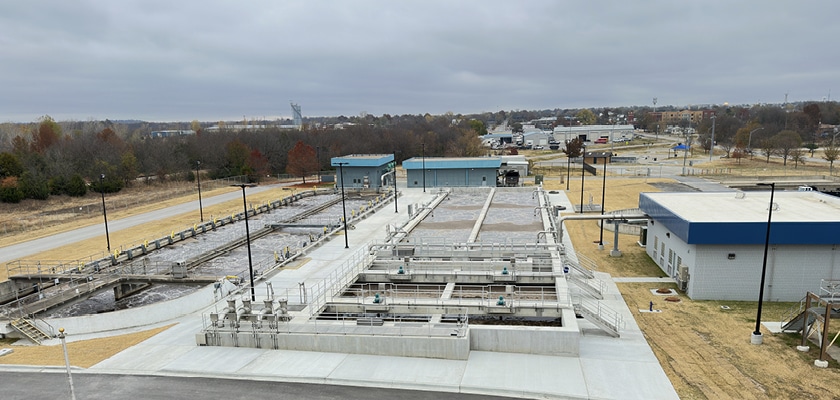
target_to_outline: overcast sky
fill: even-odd
[[[781,0],[507,1],[352,1],[76,0],[0,1],[0,121],[28,122],[46,114],[56,119],[141,119],[151,121],[208,121],[291,116],[289,101],[300,104],[305,117],[370,114],[472,113],[503,110],[650,105],[655,96],[661,105],[781,103],[785,101],[819,100],[840,98],[840,1],[785,1]]]

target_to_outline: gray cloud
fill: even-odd
[[[787,92],[792,100],[822,100],[837,83],[839,54],[833,49],[840,27],[835,21],[840,3],[811,0],[796,3],[755,0],[687,2],[660,0],[640,2],[545,1],[282,1],[95,1],[36,1],[0,3],[0,121],[30,121],[45,113],[59,119],[137,118],[151,120],[210,120],[289,115],[289,100],[301,103],[305,115],[405,114],[610,106],[650,104],[654,96],[663,104],[782,102]]]

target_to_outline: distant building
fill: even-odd
[[[655,119],[653,120],[664,122],[667,124],[675,124],[681,121],[688,121],[692,124],[699,124],[704,119],[709,118],[714,114],[714,110],[681,110],[679,111],[671,111],[653,112],[649,114]]]
[[[602,137],[606,137],[612,140],[623,138],[632,139],[635,132],[634,125],[581,125],[583,126],[557,127],[553,130],[553,136],[556,142],[560,143],[564,143],[575,138],[579,138],[585,142],[593,142]]]
[[[403,167],[406,171],[408,187],[492,187],[496,186],[497,179],[502,161],[500,157],[450,158],[426,157],[415,157],[402,162]]]
[[[745,192],[691,193],[641,193],[639,201],[639,208],[652,218],[647,225],[646,235],[643,239],[647,253],[662,270],[675,279],[691,299],[756,301],[758,297],[765,244],[770,192]],[[809,291],[818,293],[822,279],[835,280],[840,276],[840,198],[814,191],[806,192],[780,191],[775,192],[766,275],[765,301],[798,301]]]
[[[393,154],[356,154],[331,158],[331,166],[336,167],[336,185],[342,185],[342,177],[344,188],[371,188],[375,189],[387,186],[393,186],[393,182],[394,177],[392,172],[395,167],[394,158]]]
[[[197,133],[192,130],[161,130],[157,131],[153,131],[149,133],[149,138],[163,138],[181,136],[191,135],[195,135]]]

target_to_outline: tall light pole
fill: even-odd
[[[751,138],[754,132],[759,131],[757,130],[761,130],[765,129],[763,127],[759,127],[759,128],[754,129],[749,132],[748,143],[747,149],[748,149],[751,155],[751,159],[752,157],[752,153],[751,142]]]
[[[603,177],[602,189],[601,212],[602,217],[605,211],[605,186],[607,171],[607,157],[605,154],[604,160]],[[603,218],[601,219],[600,230],[599,244],[598,249],[602,251],[604,247],[603,244],[603,236],[605,220]],[[610,157],[612,154],[610,152]]]
[[[202,223],[203,221],[203,213],[202,198],[201,194],[200,175],[200,161],[196,161],[196,176],[198,187],[198,195],[200,211],[200,219]]]
[[[659,119],[656,114],[656,105],[658,100],[655,96],[653,99],[653,108],[654,118],[657,118],[657,121],[656,129],[655,134],[656,140],[658,140],[659,124]]]
[[[425,194],[426,190],[426,178],[425,159],[425,142],[421,143],[422,147],[422,169],[423,191]]]
[[[250,187],[257,186],[254,184],[237,184],[232,186],[240,187],[242,190],[243,206],[245,218],[246,236],[246,241],[249,267],[250,285],[251,301],[255,301],[255,294],[254,279],[251,248],[249,228],[248,212],[246,200],[245,188]]]
[[[690,144],[691,138],[690,134],[687,130],[686,137],[686,142],[684,146],[685,148],[683,149],[684,153],[684,158],[682,175],[686,176],[686,166],[687,154],[690,148]]]
[[[771,193],[768,214],[768,220],[766,230],[766,234],[764,251],[758,303],[755,329],[751,337],[751,344],[762,344],[763,340],[762,334],[760,330],[761,317],[763,301],[768,252],[770,237],[770,232],[772,217],[774,193],[775,189],[775,183],[759,183],[758,186],[771,186]]]
[[[99,187],[102,199],[102,203],[104,222],[106,236],[107,250],[110,255],[111,251],[109,233],[108,228],[107,215],[105,203],[105,199],[104,194],[105,186],[104,184],[105,174],[101,174],[100,177],[100,187]]]
[[[570,181],[570,168],[571,156],[571,152],[569,148],[569,142],[567,139],[566,143],[567,159],[567,174],[566,185],[567,183],[566,191],[570,191],[570,185],[569,187]]]
[[[566,190],[569,191],[570,189],[569,185],[570,175],[570,167],[571,159],[569,149],[569,144],[571,140],[569,137],[571,136],[571,132],[573,117],[566,117],[569,125],[568,133],[565,142],[566,142],[567,158],[567,177],[566,181],[567,185]]]
[[[585,146],[582,146],[581,154],[582,162],[582,167],[581,184],[580,207],[580,213],[582,214],[584,211],[584,188],[585,166]]]
[[[321,168],[320,149],[321,148],[320,146],[316,146],[316,159],[318,166],[318,172],[319,183],[323,182],[322,181],[321,174]]]
[[[393,172],[394,190],[394,194],[395,200],[394,198],[395,208],[395,213],[398,213],[398,205],[397,200],[398,202],[397,180],[397,162],[396,153],[397,155],[396,149],[393,153],[394,158],[393,163]]]
[[[70,391],[70,396],[71,400],[76,400],[74,385],[72,377],[71,369],[70,365],[68,352],[66,344],[66,338],[65,331],[62,326],[59,330],[58,338],[60,339],[62,346],[69,385]]]
[[[711,117],[713,125],[712,128],[711,139],[709,153],[709,160],[712,161],[713,149],[714,151],[715,143],[715,139],[714,141],[715,133],[715,125],[716,117],[717,116],[713,115]]]
[[[343,217],[344,225],[345,248],[349,248],[349,244],[348,240],[346,211],[345,200],[345,195],[343,173],[343,165],[350,164],[347,162],[337,162],[338,167],[339,165],[341,186],[342,202]]]

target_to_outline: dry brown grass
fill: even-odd
[[[68,355],[72,365],[84,368],[88,368],[115,355],[123,350],[140,343],[153,336],[170,328],[175,324],[167,326],[125,335],[87,340],[67,343]],[[60,344],[48,346],[11,346],[8,340],[0,341],[0,348],[13,348],[13,353],[0,358],[0,364],[15,365],[60,366],[65,365],[63,351]]]

